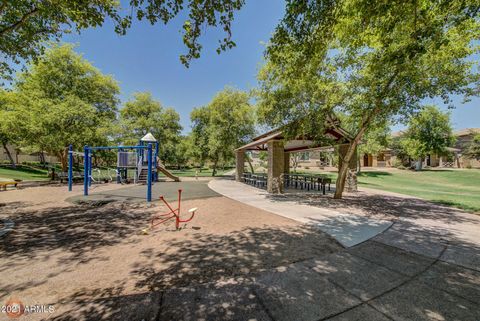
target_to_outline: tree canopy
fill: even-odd
[[[76,149],[80,149],[87,144],[101,144],[108,140],[108,129],[116,116],[119,88],[117,82],[110,76],[104,75],[74,51],[72,45],[62,45],[51,48],[35,63],[30,66],[29,70],[21,74],[15,83],[14,89],[10,94],[16,97],[8,109],[12,123],[11,127],[18,139],[16,143],[22,146],[27,146],[35,151],[45,151],[60,158],[64,171],[66,167],[66,147],[71,143]]]
[[[195,154],[197,159],[201,162],[208,160],[213,163],[213,175],[215,175],[217,167],[220,161],[227,163],[233,160],[234,156],[234,149],[247,142],[254,134],[254,127],[255,121],[253,108],[249,102],[249,96],[247,93],[227,87],[216,95],[208,105],[194,109],[191,114],[192,125],[192,138],[196,150]]]
[[[480,80],[475,61],[469,58],[480,50],[475,41],[478,37],[480,29],[478,1],[435,1],[431,0],[391,1],[348,0],[306,1],[289,0],[287,4],[286,14],[276,30],[266,51],[267,62],[259,74],[260,86],[259,117],[262,122],[275,126],[285,125],[293,135],[306,132],[320,140],[325,126],[334,125],[328,119],[338,119],[337,114],[342,113],[352,119],[351,139],[347,141],[349,147],[339,172],[335,197],[341,198],[348,169],[348,160],[354,157],[357,146],[368,129],[390,120],[403,120],[420,109],[425,98],[440,97],[447,103],[451,103],[450,94],[469,96],[474,94]]]
[[[46,40],[59,40],[62,35],[74,31],[78,32],[85,28],[102,26],[108,18],[115,23],[115,32],[122,35],[131,27],[133,20],[145,20],[152,24],[162,23],[166,24],[181,14],[186,16],[183,26],[182,38],[188,52],[180,56],[181,62],[187,66],[191,60],[199,57],[202,47],[199,40],[206,27],[220,27],[226,35],[219,42],[217,52],[236,46],[232,40],[231,25],[234,18],[234,12],[243,6],[245,0],[221,0],[217,1],[173,0],[160,1],[154,0],[131,0],[123,4],[116,0],[100,0],[92,1],[70,0],[43,1],[29,0],[2,0],[0,4],[0,52],[4,58],[0,63],[0,78],[7,78],[11,76],[12,69],[8,62],[19,64],[23,59],[27,61],[38,57],[44,51]]]
[[[414,159],[420,159],[420,161],[429,154],[434,154],[441,155],[446,153],[446,148],[454,145],[455,139],[452,128],[449,113],[443,113],[435,106],[429,106],[425,107],[421,112],[411,118],[408,128],[402,138],[401,143],[404,149],[409,156]]]
[[[142,92],[133,94],[133,99],[125,103],[124,107],[120,111],[121,142],[130,145],[136,145],[141,138],[150,131],[159,143],[159,157],[164,162],[174,162],[176,158],[176,146],[180,140],[180,133],[182,128],[179,122],[180,118],[179,114],[172,108],[163,108],[160,102],[153,99],[151,93],[146,92]]]

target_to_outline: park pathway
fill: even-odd
[[[340,213],[336,210],[334,210],[302,204],[288,196],[271,195],[264,190],[252,187],[252,186],[226,179],[217,179],[209,182],[209,187],[218,193],[235,200],[303,223],[316,225],[320,229],[333,237],[341,244],[346,247],[350,247],[356,245],[365,241],[384,231],[392,225],[392,221],[373,218],[357,215],[347,212]],[[296,198],[301,197],[297,195]]]
[[[379,194],[373,197],[377,202],[366,204],[395,218],[390,222],[348,213],[336,213],[333,209],[316,207],[297,203],[293,200],[270,199],[263,191],[229,180],[217,180],[210,183],[210,187],[218,193],[256,207],[309,224],[317,224],[320,229],[332,235],[344,246],[345,250],[323,257],[314,257],[304,261],[266,271],[249,278],[234,278],[215,283],[170,290],[163,293],[160,307],[156,316],[157,320],[308,320],[327,320],[340,321],[347,320],[376,321],[399,320],[409,321],[420,320],[480,321],[480,217],[454,209],[437,205],[418,199],[390,193]]]

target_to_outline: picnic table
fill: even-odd
[[[331,191],[331,186],[332,180],[324,175],[318,174],[284,174],[284,187],[300,188],[301,190],[305,189],[309,190],[313,189],[313,190],[317,189],[319,191],[321,190],[323,195],[327,194],[326,193],[326,187],[328,184],[328,190]]]
[[[266,187],[267,185],[267,174],[263,173],[255,174],[249,172],[245,172],[243,175],[244,182],[251,185],[258,187]]]
[[[82,181],[84,178],[84,173],[82,172],[74,171],[73,170],[72,175],[73,182],[78,181]],[[59,172],[57,175],[58,179],[60,179],[60,181],[62,184],[64,180],[68,181],[68,172]]]
[[[327,194],[326,193],[327,185],[330,192],[331,188],[332,179],[324,175],[318,174],[283,174],[284,182],[284,186],[287,188],[300,188],[301,190],[305,189],[309,191],[314,190],[322,191],[323,195]],[[243,179],[245,183],[252,185],[256,187],[267,187],[268,178],[267,174],[263,173],[255,174],[249,172],[245,172],[243,175]]]

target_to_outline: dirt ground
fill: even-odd
[[[14,230],[0,238],[0,304],[11,298],[18,298],[25,304],[54,305],[56,311],[52,314],[37,314],[29,316],[28,320],[111,319],[120,306],[140,304],[149,298],[160,298],[162,291],[175,287],[226,280],[232,277],[247,277],[265,269],[300,261],[341,250],[341,245],[317,229],[308,228],[297,222],[221,197],[205,198],[182,202],[182,209],[197,207],[198,211],[194,219],[179,231],[175,231],[173,221],[158,227],[147,235],[141,233],[152,215],[166,210],[159,204],[115,202],[98,206],[88,205],[73,205],[63,200],[73,194],[65,192],[65,187],[36,187],[0,193],[0,219],[9,219],[15,223]],[[99,185],[98,190],[117,187]],[[80,193],[81,187],[75,186],[74,194]]]

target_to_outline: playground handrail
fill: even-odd
[[[141,156],[140,155],[139,160],[137,164],[137,171],[135,177],[135,182],[133,183],[137,183],[139,181],[139,177],[141,173],[143,162],[143,156]]]

